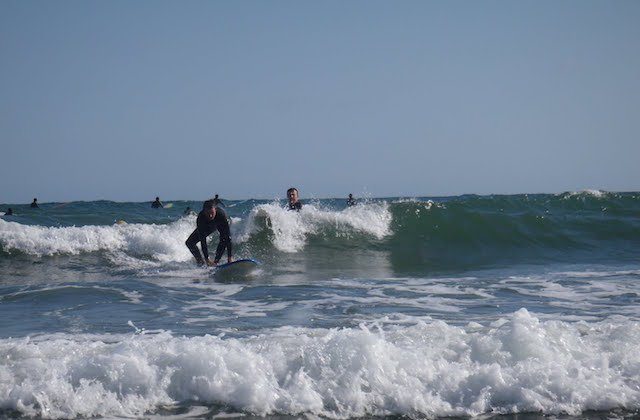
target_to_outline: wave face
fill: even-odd
[[[442,322],[413,322],[392,326],[387,319],[353,328],[332,329],[282,328],[244,339],[225,339],[219,336],[176,337],[166,332],[123,336],[58,336],[0,340],[0,408],[32,416],[59,418],[99,416],[140,416],[160,406],[169,406],[192,400],[215,413],[232,410],[262,415],[308,413],[333,418],[397,415],[415,417],[472,416],[484,413],[509,413],[526,412],[579,414],[586,410],[607,410],[619,407],[640,409],[640,328],[637,323],[611,322],[572,324],[554,321],[541,321],[524,309],[484,327],[474,323],[457,328]]]
[[[527,195],[482,197],[474,196],[434,201],[420,201],[397,204],[393,212],[393,236],[390,240],[394,256],[401,265],[412,271],[426,267],[450,269],[474,268],[478,266],[506,265],[516,263],[540,263],[558,261],[581,261],[633,259],[638,255],[634,251],[640,244],[640,196],[633,194],[619,194],[599,192],[586,192],[555,195]]]
[[[248,201],[231,204],[227,211],[233,221],[232,234],[242,253],[269,260],[287,259],[286,254],[304,254],[328,261],[335,259],[336,253],[355,256],[367,252],[383,253],[398,274],[445,270],[465,270],[490,266],[542,263],[552,261],[584,261],[633,260],[640,242],[640,195],[633,193],[612,193],[593,191],[554,195],[466,196],[435,199],[371,200],[347,209],[341,200],[322,200],[306,204],[300,213],[286,211],[281,202]],[[197,209],[200,203],[181,201],[161,215],[136,203],[127,205],[105,202],[64,206],[64,212],[56,218],[56,206],[47,216],[27,214],[22,217],[3,217],[0,221],[0,244],[5,255],[14,253],[41,256],[121,251],[123,258],[140,260],[140,264],[160,262],[186,262],[191,258],[183,243],[195,225],[193,216],[182,217],[181,210],[188,205]],[[128,224],[113,224],[118,219],[128,220]],[[93,223],[83,224],[88,219]]]

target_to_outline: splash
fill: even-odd
[[[280,251],[293,253],[302,250],[310,236],[323,233],[337,237],[346,237],[356,234],[364,234],[380,240],[391,235],[391,226],[392,216],[387,203],[382,202],[350,207],[340,211],[324,209],[318,206],[306,204],[300,212],[289,211],[276,203],[262,204],[253,208],[247,220],[243,230],[238,236],[238,240],[242,242],[247,241],[256,233],[266,228],[272,233],[273,245]]]

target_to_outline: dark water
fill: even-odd
[[[631,417],[640,409],[640,260],[640,193],[588,192],[551,195],[473,196],[362,200],[358,206],[346,208],[344,199],[307,202],[300,213],[285,211],[283,202],[252,200],[226,202],[237,258],[252,257],[263,263],[248,276],[234,277],[195,267],[184,242],[195,226],[195,216],[182,214],[187,206],[198,210],[202,202],[173,202],[165,209],[150,209],[150,203],[78,202],[42,204],[40,209],[10,204],[16,215],[0,217],[0,411],[4,416],[74,417],[267,415],[277,417],[316,415],[339,418],[369,416],[454,417],[506,415],[510,418],[536,418],[540,416]]]

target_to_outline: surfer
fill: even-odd
[[[349,207],[354,206],[356,205],[356,201],[353,197],[353,194],[350,193],[348,196],[347,202],[347,206]]]
[[[299,200],[299,194],[297,189],[293,187],[292,187],[287,190],[288,205],[288,209],[291,210],[300,211],[302,207],[302,203]]]
[[[222,205],[224,207],[226,207],[224,203],[223,203],[221,199],[219,199],[219,195],[217,194],[215,194],[215,196],[212,201],[213,201],[214,205],[214,206],[219,207],[217,206]]]
[[[151,207],[154,208],[162,208],[164,207],[162,203],[159,198],[160,197],[156,197],[154,202],[152,202]]]
[[[13,215],[13,211],[12,208],[8,208],[6,212],[5,211],[5,216],[11,216]]]
[[[39,208],[39,206],[37,202],[37,198],[34,198],[33,201],[30,206],[32,208]]]
[[[183,215],[191,215],[196,213],[191,209],[192,208],[188,206],[185,210],[184,209]]]
[[[213,200],[208,200],[203,203],[203,208],[197,217],[197,224],[196,228],[186,241],[185,243],[195,258],[198,265],[202,265],[206,263],[209,267],[217,265],[225,249],[227,250],[227,254],[228,262],[232,262],[232,244],[230,234],[230,229],[226,214],[222,209],[215,207]],[[207,237],[216,230],[219,232],[220,236],[219,242],[216,250],[216,254],[213,263],[209,258],[207,242]],[[202,255],[196,245],[199,241],[202,249]]]

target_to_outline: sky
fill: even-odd
[[[226,199],[283,198],[288,187],[297,186],[302,198],[343,197],[347,195],[378,197],[557,192],[590,189],[638,192],[640,185],[640,4],[637,0],[407,1],[345,0],[201,1],[66,1],[0,0],[0,202],[9,203],[85,200],[148,201],[159,195],[164,200],[199,200],[217,193]]]

